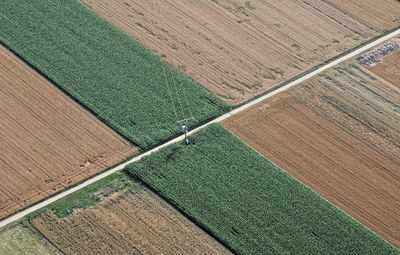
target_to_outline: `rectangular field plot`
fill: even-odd
[[[189,254],[193,255],[202,254],[232,254],[232,253],[200,229],[156,195],[148,189],[142,187],[137,191],[125,190],[113,194],[97,204],[73,214],[66,218],[58,218],[49,210],[42,213],[32,220],[33,225],[48,239],[65,254],[180,254],[184,255]]]
[[[254,148],[309,187],[394,245],[400,248],[400,211],[400,92],[375,76],[371,76],[352,61],[331,69],[295,87],[287,92],[265,101],[242,113],[224,122],[224,126],[240,137]]]
[[[182,210],[191,218],[238,254],[400,254],[395,248],[332,205],[255,151],[218,124],[214,124],[188,137],[191,143],[188,147],[180,143],[169,146],[126,167],[133,175],[149,185]]]
[[[348,132],[350,134],[359,139],[400,165],[400,90],[371,73],[353,61],[332,68],[315,78],[309,80],[291,90],[291,94],[314,111]]]
[[[2,21],[0,25],[0,40],[20,56],[43,73],[58,86],[92,111],[103,121],[144,150],[180,134],[180,128],[176,121],[193,116],[196,120],[188,124],[194,125],[220,114],[229,107],[226,103],[174,69],[144,47],[75,0],[62,1],[46,0],[29,1],[11,0],[0,2],[0,16]]]
[[[170,64],[229,103],[239,104],[337,55],[379,34],[378,33],[324,1],[301,1],[293,0],[287,1],[275,0],[263,1],[221,0],[215,1],[207,0],[186,0],[182,1],[166,0],[161,1],[113,0],[80,0],[86,5],[136,40],[163,58]]]
[[[0,231],[0,255],[30,255],[34,254],[47,255],[52,255],[56,254],[48,245],[43,242],[30,230],[22,226],[18,225],[9,229]]]
[[[395,28],[400,25],[400,4],[398,0],[387,0],[383,1],[369,0],[327,0],[327,2],[346,13],[355,18],[364,24],[378,31],[382,32],[390,30]]]
[[[4,217],[63,189],[79,182],[121,161],[138,150],[131,144],[105,125],[82,107],[64,94],[52,84],[24,63],[1,45],[0,50],[0,174],[0,218]]]
[[[394,86],[400,89],[400,51],[396,51],[396,52],[384,57],[383,62],[379,63],[371,67],[365,67],[369,70],[379,76],[383,79],[389,82]],[[400,42],[400,39],[397,40]]]

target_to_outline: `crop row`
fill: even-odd
[[[318,195],[245,144],[218,124],[214,124],[190,137],[191,145],[174,144],[127,167],[130,173],[153,188],[223,243],[239,254],[399,254],[396,249]]]
[[[219,114],[229,107],[226,103],[174,69],[141,45],[75,0],[54,1],[50,0],[27,1],[12,0],[0,2],[0,42],[15,52],[66,92],[89,109],[101,119],[140,147],[147,148],[167,140],[179,133],[177,121],[186,117],[194,117],[197,121],[191,121],[192,125],[196,124]]]

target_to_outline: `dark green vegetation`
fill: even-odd
[[[219,125],[213,124],[190,137],[192,144],[187,147],[181,144],[175,144],[167,147],[128,166],[127,171],[156,190],[205,229],[238,254],[400,254],[396,249],[335,207],[256,152]]]
[[[172,68],[148,50],[75,0],[40,0],[30,1],[8,0],[0,2],[0,41],[20,56],[109,125],[143,149],[148,148],[167,140],[179,133],[178,119],[193,116],[197,120],[190,123],[194,125],[220,114],[228,108],[227,104]]]

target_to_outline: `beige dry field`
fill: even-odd
[[[390,158],[400,165],[400,90],[389,84],[362,67],[354,61],[351,61],[337,66],[328,70],[318,77],[310,79],[301,86],[294,87],[291,91],[292,94],[315,112],[324,117],[389,158]]]
[[[0,218],[7,216],[46,197],[81,181],[119,162],[138,150],[64,94],[52,84],[29,67],[4,47],[0,47],[0,182]]]
[[[365,67],[369,70],[384,79],[389,82],[396,87],[400,89],[400,51],[398,51],[386,56],[385,55],[383,62],[377,64],[371,67]]]
[[[353,61],[330,69],[317,77],[309,80],[286,92],[263,102],[242,113],[224,122],[223,125],[241,138],[254,148],[292,175],[398,248],[400,248],[400,159],[400,91],[395,89],[382,80],[363,71],[364,70]]]
[[[4,230],[0,230],[0,255],[30,255],[34,254],[43,255],[50,255],[61,254],[53,248],[52,248],[43,240],[37,236],[29,229],[20,225],[18,225],[11,228]]]
[[[332,5],[360,21],[370,27],[380,32],[385,32],[400,26],[400,2],[397,0],[386,0],[382,1],[372,0],[328,0],[326,1],[332,4]]]
[[[217,0],[219,1],[203,0],[166,1],[152,0],[141,1],[135,0],[80,0],[87,6],[158,55],[163,57],[167,62],[209,90],[228,102],[234,104],[239,104],[345,51],[379,34],[324,1],[283,1],[277,0],[267,1]]]
[[[54,244],[66,254],[194,254],[231,254],[228,250],[200,229],[156,195],[148,189],[142,189],[135,193],[124,191],[116,193],[99,203],[85,210],[78,212],[68,218],[58,219],[51,211],[47,211],[32,220],[35,227],[40,231]]]

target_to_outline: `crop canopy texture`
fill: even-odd
[[[193,116],[196,120],[188,124],[194,125],[220,114],[230,106],[168,65],[141,45],[75,0],[38,0],[32,1],[8,0],[0,2],[0,42],[15,52],[57,85],[94,113],[101,119],[140,147],[148,148],[167,140],[180,132],[177,120]]]
[[[205,229],[238,254],[400,254],[395,248],[338,209],[248,146],[218,124],[214,124],[190,136],[191,145],[187,146],[180,144],[173,144],[127,167],[129,172],[153,188]]]

